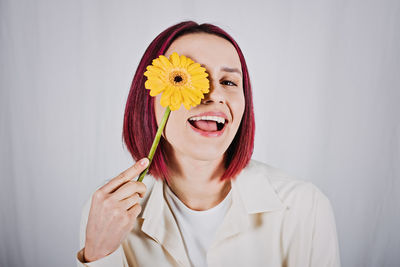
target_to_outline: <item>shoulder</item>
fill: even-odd
[[[292,175],[281,169],[260,161],[252,159],[243,171],[238,179],[241,185],[246,184],[254,190],[259,191],[269,192],[267,187],[270,187],[271,194],[275,194],[282,204],[288,208],[294,208],[305,211],[312,208],[319,202],[324,202],[329,205],[329,201],[325,194],[315,185],[311,182],[299,179]]]

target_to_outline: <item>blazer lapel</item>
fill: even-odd
[[[221,225],[218,229],[213,243],[212,244],[210,249],[217,245],[225,240],[225,239],[245,231],[247,230],[250,224],[250,219],[237,191],[236,185],[232,182],[232,199],[231,206],[228,210],[226,215]]]
[[[271,212],[281,210],[287,208],[280,199],[271,184],[269,178],[272,172],[269,168],[260,168],[260,164],[256,161],[252,160],[241,172],[236,178],[232,179],[232,203],[223,221],[221,226],[218,230],[212,246],[210,247],[212,248],[225,239],[245,231],[250,227],[250,218],[251,214],[266,212]]]
[[[164,199],[163,187],[164,185],[162,180],[156,180],[155,182],[142,216],[144,220],[142,226],[141,230],[161,244],[168,253],[179,263],[184,266],[190,266],[189,260],[184,247],[184,243],[175,219],[167,203]]]

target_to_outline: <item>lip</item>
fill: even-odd
[[[219,111],[208,111],[210,112],[205,112],[191,116],[190,118],[200,116],[215,116],[222,117],[227,121],[225,122],[229,122],[227,115],[223,112]]]
[[[192,129],[196,132],[202,136],[207,137],[218,137],[222,135],[227,127],[227,125],[229,122],[228,118],[226,114],[220,111],[208,111],[210,112],[205,112],[191,116],[190,119],[191,117],[204,116],[217,116],[222,117],[225,119],[225,123],[223,128],[219,131],[213,132],[204,131],[200,129],[194,127],[189,121],[189,119],[188,118],[187,122]]]
[[[227,127],[227,122],[225,123],[223,128],[219,131],[212,132],[204,131],[200,129],[196,128],[188,121],[187,122],[192,129],[199,134],[205,137],[218,137],[222,135]]]

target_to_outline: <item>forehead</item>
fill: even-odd
[[[240,59],[234,46],[227,40],[221,37],[212,34],[204,33],[191,33],[180,37],[174,40],[164,55],[168,57],[174,52],[176,52],[180,55],[184,55],[199,63],[209,70],[214,71],[220,70],[222,67],[235,68],[241,69]]]

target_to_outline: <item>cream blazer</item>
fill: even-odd
[[[237,267],[241,266],[257,267],[261,266],[276,267],[337,267],[341,265],[335,220],[332,208],[329,199],[312,183],[294,179],[278,169],[264,163],[252,159],[249,164],[232,182],[232,203],[216,235],[213,243],[207,254],[208,267]],[[117,267],[128,266],[174,267],[180,266],[189,267],[190,264],[181,234],[173,214],[164,197],[164,189],[165,183],[147,175],[143,181],[147,186],[146,196],[141,199],[142,211],[136,220],[134,228],[117,250],[105,257],[90,263],[82,263],[82,249],[77,254],[77,266]],[[83,208],[80,235],[81,245],[83,249],[85,238],[85,231],[90,205],[90,199]]]

